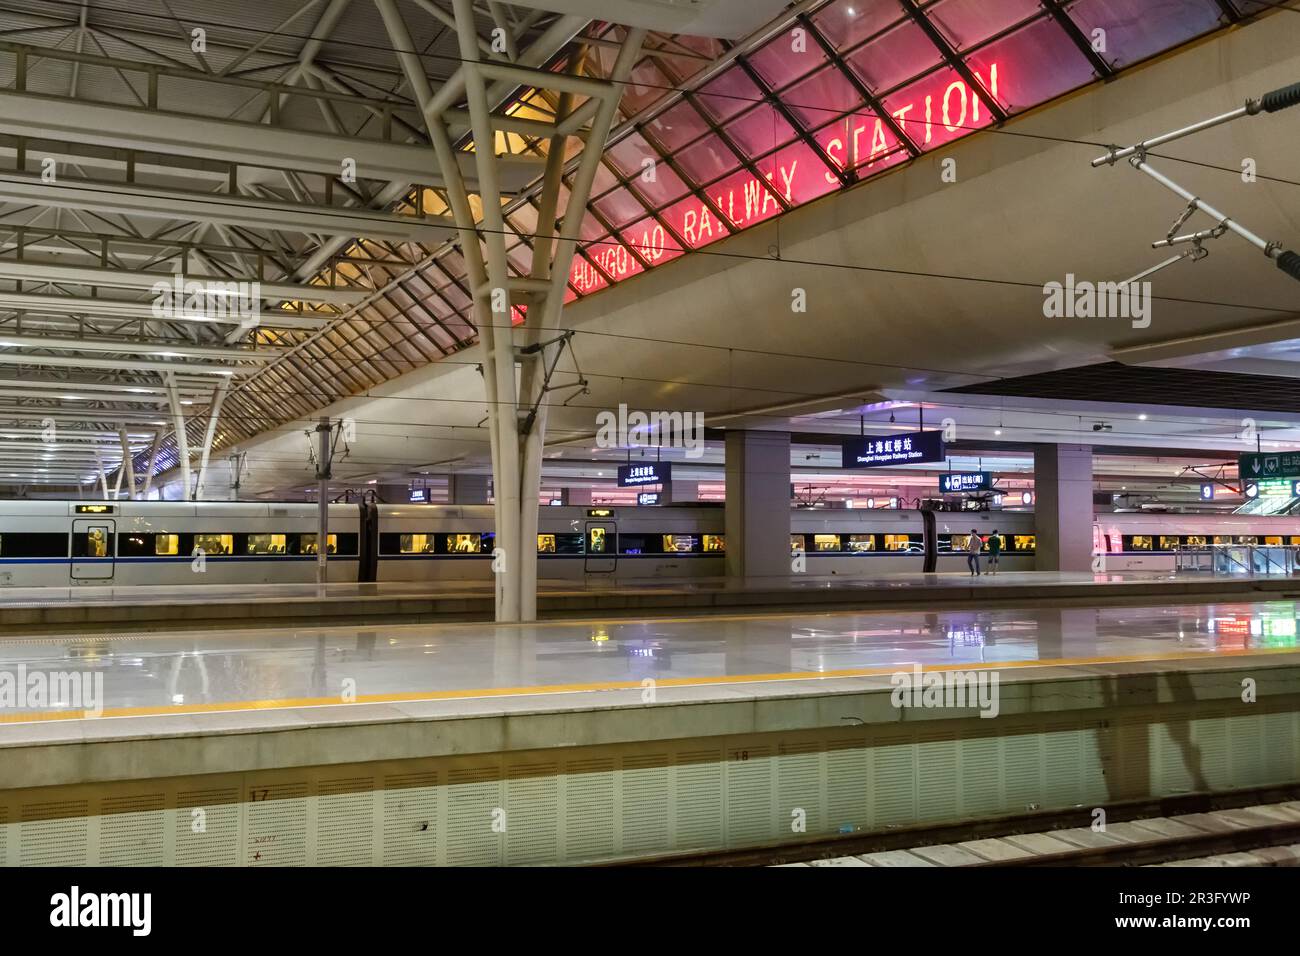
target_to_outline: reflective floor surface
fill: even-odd
[[[103,681],[100,702],[106,716],[141,716],[286,707],[321,707],[348,703],[522,695],[633,688],[648,678],[666,687],[877,675],[917,663],[930,667],[1157,660],[1296,650],[1299,605],[1283,602],[1148,607],[912,612],[789,613],[505,625],[443,624],[205,631],[83,637],[17,637],[0,640],[0,724],[82,717],[70,695],[77,682]],[[34,675],[44,675],[51,697],[43,703],[29,694]]]
[[[1197,579],[1198,575],[1177,575],[1167,572],[1128,572],[1103,574],[1052,572],[1010,572],[974,577],[965,572],[891,573],[870,577],[797,575],[743,579],[697,578],[627,579],[590,575],[584,580],[540,580],[539,593],[561,595],[613,591],[624,593],[702,592],[759,589],[897,589],[943,587],[988,589],[1006,587],[1130,583]],[[0,608],[116,603],[184,605],[202,603],[327,599],[334,600],[457,597],[492,594],[491,581],[438,581],[432,582],[404,582],[304,584],[266,584],[167,586],[0,587]],[[1215,580],[1202,573],[1200,579]]]

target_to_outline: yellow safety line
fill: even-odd
[[[641,689],[642,681],[609,681],[589,683],[360,695],[353,701],[345,702],[336,697],[294,698],[153,707],[106,708],[98,717],[141,717],[364,704],[451,700]],[[923,671],[1044,667],[1063,667],[1094,664],[1128,663],[1296,653],[1300,648],[1254,648],[1211,651],[990,662],[959,662],[921,666]],[[886,666],[814,672],[791,672],[654,679],[654,687],[681,687],[880,676],[911,670],[915,661]],[[93,719],[84,709],[26,714],[0,715],[0,724]]]

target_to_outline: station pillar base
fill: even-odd
[[[725,507],[726,573],[729,578],[788,576],[790,572],[790,434],[782,432],[727,430],[725,444],[726,503]]]
[[[1092,570],[1093,483],[1091,447],[1082,445],[1035,445],[1034,452],[1036,548],[1036,569],[1040,571],[1085,572]]]

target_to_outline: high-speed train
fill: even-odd
[[[0,501],[0,586],[244,584],[312,582],[317,558],[317,505],[292,503],[25,501]],[[721,505],[661,507],[542,507],[538,518],[539,579],[579,581],[590,576],[628,580],[674,577],[717,577],[725,574],[725,520]],[[329,505],[328,549],[331,581],[485,580],[490,578],[494,535],[491,505]],[[918,511],[822,509],[790,512],[790,553],[810,575],[872,576],[891,571],[922,571],[926,523]],[[1275,544],[1300,548],[1300,519],[1236,515],[1115,513],[1095,516],[1094,539],[1107,553],[1106,570],[1172,569],[1176,550],[1215,544]],[[1033,569],[1036,539],[1032,512],[934,512],[938,571],[965,571],[965,545],[972,528],[986,539],[995,532],[1001,539],[1004,571]]]

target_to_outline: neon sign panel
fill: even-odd
[[[607,286],[606,275],[616,283],[650,268],[777,215],[787,206],[798,206],[836,189],[840,181],[835,172],[865,169],[877,172],[908,159],[908,152],[882,117],[864,108],[811,134],[833,170],[803,141],[797,140],[754,164],[762,172],[760,178],[744,168],[701,190],[710,202],[691,194],[658,213],[672,231],[650,216],[614,232],[614,236],[583,247],[587,257],[575,256],[570,277],[571,284],[584,296]],[[979,94],[950,69],[941,69],[884,100],[883,106],[903,133],[923,152],[941,146],[992,122],[993,117],[983,105]],[[976,80],[1001,103],[999,63],[990,63],[987,77],[973,70]]]

